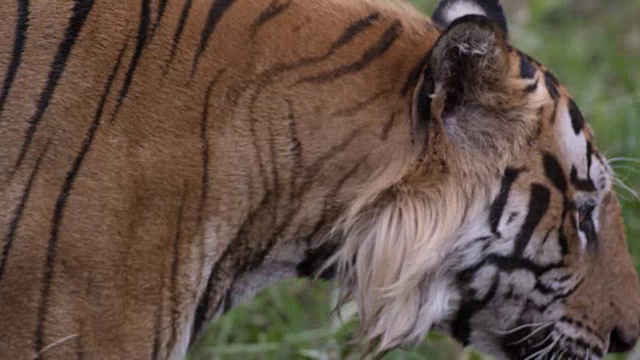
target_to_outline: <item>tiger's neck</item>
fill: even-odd
[[[414,89],[423,66],[423,58],[436,39],[437,31],[428,20],[414,11],[401,11],[382,2],[337,2],[345,11],[337,13],[313,2],[294,2],[288,14],[299,12],[301,22],[305,14],[318,14],[314,21],[306,23],[304,32],[287,32],[275,25],[279,18],[273,19],[273,26],[264,26],[250,39],[228,39],[219,48],[249,41],[253,46],[233,49],[234,59],[217,58],[210,61],[202,60],[202,67],[211,66],[212,79],[207,90],[208,112],[207,126],[213,166],[208,169],[209,188],[207,210],[210,216],[206,225],[212,256],[207,260],[200,304],[205,318],[221,314],[265,285],[286,277],[314,275],[335,248],[321,245],[339,215],[376,175],[386,170],[387,178],[378,176],[371,189],[385,187],[384,182],[392,182],[406,163],[412,161],[423,140],[414,138],[411,121],[411,106]],[[262,7],[258,2],[238,2],[235,11],[251,14]],[[337,29],[331,24],[336,16],[345,16],[352,27]]]

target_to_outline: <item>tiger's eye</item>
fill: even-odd
[[[596,231],[595,226],[593,220],[592,214],[595,207],[593,204],[585,204],[579,206],[577,210],[578,212],[578,226],[580,231],[584,233],[588,243],[593,243],[596,239]]]
[[[594,205],[592,204],[585,204],[578,207],[578,218],[580,223],[582,223],[590,219],[593,211],[594,209]]]

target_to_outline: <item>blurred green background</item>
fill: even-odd
[[[640,190],[640,0],[504,0],[503,5],[507,11],[513,44],[549,67],[573,95],[585,116],[593,127],[599,149],[607,155],[621,180],[629,187],[618,186],[627,226],[628,241],[637,269],[640,264],[640,201],[634,193]],[[293,279],[263,291],[253,302],[236,308],[227,315],[210,326],[208,334],[199,341],[189,354],[189,359],[360,359],[359,346],[351,341],[356,326],[353,305],[348,305],[342,309],[342,321],[331,314],[334,293],[328,284]],[[484,359],[479,354],[458,348],[449,338],[432,335],[414,349],[396,350],[383,359]],[[429,14],[433,11],[438,0],[412,0],[417,7]],[[639,348],[626,359],[640,359]],[[624,359],[621,355],[610,359]]]

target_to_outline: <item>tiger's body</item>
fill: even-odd
[[[420,249],[420,261],[403,256],[407,266],[435,267],[461,243],[449,239],[474,218],[498,231],[486,219],[489,204],[501,191],[504,169],[545,168],[542,161],[521,158],[522,149],[533,142],[546,151],[557,148],[553,138],[535,139],[550,130],[532,119],[552,117],[550,107],[538,112],[550,85],[537,80],[531,103],[519,101],[520,117],[528,121],[503,137],[481,141],[490,157],[456,153],[446,139],[457,130],[441,129],[416,115],[446,106],[435,96],[427,108],[421,88],[426,81],[422,72],[443,29],[410,7],[381,0],[337,0],[29,1],[21,0],[0,6],[0,72],[3,84],[0,96],[0,231],[0,358],[182,358],[204,325],[259,287],[284,277],[317,273],[328,256],[356,258],[354,254],[382,261],[365,281],[351,272],[348,260],[335,263],[340,283],[377,291],[397,283],[420,288],[414,271],[407,277],[395,257],[412,251],[407,242],[390,242],[380,248],[351,252],[350,247],[368,243],[347,240],[366,230],[356,224],[375,199],[384,199],[390,188],[399,188],[403,194],[422,193],[440,208],[443,226],[431,230],[444,236]],[[463,291],[427,308],[442,310],[422,326],[409,326],[404,318],[385,319],[391,307],[421,320],[414,291],[406,290],[401,301],[379,304],[371,298],[359,298],[366,336],[388,348],[424,334],[433,325],[448,323],[456,305],[471,299]],[[614,314],[637,316],[637,280],[626,253],[615,196],[607,195],[611,226],[621,259],[619,268],[608,270],[608,284],[622,284],[636,293]],[[509,74],[521,78],[520,56],[510,49]],[[462,342],[471,341],[461,325],[450,331]],[[459,143],[471,150],[476,142],[472,136]],[[595,321],[594,325],[608,334],[612,326]],[[556,104],[569,95],[555,88]],[[529,64],[537,75],[547,71],[535,63]],[[608,340],[593,348],[605,353]],[[490,125],[476,132],[504,130]],[[527,194],[529,184],[514,184]],[[550,211],[545,218],[566,218]]]
[[[387,149],[408,149],[409,133],[397,129],[409,110],[412,93],[401,94],[403,83],[437,35],[417,13],[409,14],[421,22],[400,25],[400,12],[381,2],[339,2],[340,10],[324,7],[323,2],[219,1],[214,9],[211,1],[166,2],[166,7],[147,2],[32,2],[29,6],[29,24],[15,78],[3,103],[0,148],[3,235],[10,231],[0,282],[0,323],[25,325],[1,327],[0,353],[26,358],[59,339],[77,333],[77,337],[45,353],[50,357],[70,358],[81,352],[90,357],[112,354],[122,358],[153,352],[174,357],[184,356],[194,324],[198,328],[224,305],[225,295],[238,277],[257,268],[278,247],[288,248],[289,256],[280,260],[293,266],[303,260],[313,234],[319,237],[339,206],[352,199],[356,188],[386,156]],[[2,34],[12,34],[17,20],[14,3],[2,5]],[[1,70],[11,72],[12,47],[3,46]],[[361,73],[366,76],[336,92],[332,84]],[[390,63],[378,61],[390,46],[406,49],[404,53],[386,54]],[[73,32],[74,43],[61,45],[64,35]],[[366,110],[389,113],[374,120]],[[354,23],[350,32],[332,23]],[[352,70],[335,71],[347,64],[357,64]],[[373,141],[380,152],[368,151]],[[10,298],[25,304],[7,305]],[[207,309],[195,315],[199,303]],[[372,58],[361,59],[368,48]]]

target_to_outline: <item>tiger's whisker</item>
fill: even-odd
[[[635,198],[639,201],[640,201],[640,194],[625,183],[620,179],[618,178],[614,178],[614,180],[616,184],[617,185],[628,192]]]
[[[551,322],[539,327],[533,331],[523,338],[512,343],[509,345],[513,345],[521,343],[525,341],[546,328],[551,324],[553,324],[553,322]],[[544,341],[547,339],[545,338],[543,341]]]
[[[53,348],[62,344],[79,336],[77,335],[79,334],[73,334],[68,336],[67,336],[60,339],[46,346],[33,356],[32,359],[36,359],[41,357],[42,354],[52,349]]]
[[[553,320],[545,323],[530,323],[518,326],[512,329],[508,330],[500,330],[490,329],[493,333],[501,335],[507,335],[522,329],[540,326],[548,326],[549,324],[553,324]]]
[[[625,162],[623,161],[638,163],[640,164],[640,159],[624,157],[616,157],[607,160],[610,165],[617,162]]]

